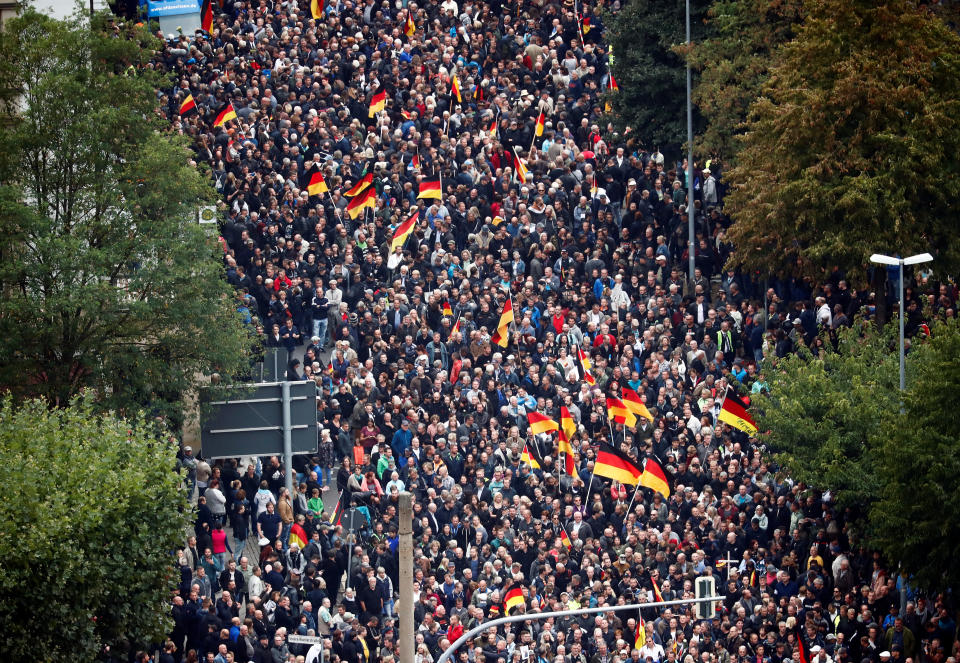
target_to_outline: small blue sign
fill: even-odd
[[[148,17],[157,17],[170,16],[199,13],[200,8],[198,0],[150,0],[148,3]]]

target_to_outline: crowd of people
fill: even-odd
[[[878,301],[836,271],[822,282],[724,269],[734,248],[728,241],[721,162],[695,163],[688,183],[685,162],[668,162],[637,126],[620,132],[604,121],[605,94],[615,94],[604,24],[620,3],[595,8],[573,0],[314,1],[226,0],[213,4],[211,31],[168,35],[153,65],[171,73],[176,85],[157,94],[173,127],[193,140],[196,162],[209,168],[219,195],[226,278],[236,287],[237,307],[269,346],[289,352],[288,379],[314,380],[318,387],[318,453],[299,458],[292,495],[279,458],[205,461],[185,447],[181,459],[199,506],[195,533],[180,552],[182,582],[173,603],[174,628],[159,658],[165,663],[283,663],[289,660],[390,663],[398,659],[398,620],[414,619],[416,663],[431,663],[465,631],[506,612],[572,611],[568,617],[488,629],[455,652],[458,663],[943,663],[957,660],[951,597],[915,595],[883,560],[858,547],[831,496],[783,477],[753,438],[716,418],[728,385],[745,397],[762,398],[769,361],[820,343]],[[396,613],[398,497],[405,490],[414,494],[415,575],[413,615]],[[613,448],[638,463],[655,458],[670,478],[665,495],[593,475],[600,448]],[[695,578],[709,573],[725,598],[709,620],[687,605],[578,616],[573,609],[691,597]],[[958,292],[947,285],[934,292],[919,271],[908,290],[911,331],[921,325],[919,297],[950,315]],[[565,407],[575,423],[569,465],[554,436],[531,435],[527,415],[535,411],[558,421]],[[604,399],[634,389],[652,415],[631,426],[611,421]],[[368,176],[374,195],[358,215],[347,194]],[[687,206],[695,213],[694,275],[687,274]],[[322,646],[290,641],[292,635],[321,636]],[[424,184],[436,181],[440,194],[422,198]],[[412,232],[392,241],[416,211]],[[498,335],[507,308],[515,320]],[[670,114],[670,101],[650,99]]]

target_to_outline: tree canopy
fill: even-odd
[[[937,268],[949,272],[960,266],[960,243],[954,242],[957,224],[956,201],[960,195],[960,39],[936,14],[909,0],[877,3],[866,0],[807,0],[806,14],[794,40],[780,48],[761,97],[753,103],[735,168],[727,173],[732,189],[725,206],[736,220],[728,235],[737,247],[732,263],[769,272],[783,271],[816,277],[835,265],[855,276],[864,276],[867,256],[876,250],[904,255],[930,250],[937,256]]]
[[[16,469],[15,478],[6,485],[0,505],[0,646],[7,661],[95,660],[106,645],[115,651],[161,641],[170,628],[168,601],[179,578],[173,554],[189,522],[187,504],[176,469],[176,447],[151,423],[99,415],[91,399],[80,399],[63,408],[50,410],[43,400],[32,400],[15,409],[9,396],[0,403],[0,465]]]
[[[686,118],[686,61],[674,47],[685,43],[685,5],[672,0],[629,0],[617,13],[607,33],[614,57],[612,69],[619,86],[619,93],[607,95],[619,123],[624,126],[630,126],[647,148],[678,152],[687,139]],[[704,21],[708,4],[693,2],[691,6],[691,40],[698,41],[709,33]],[[699,132],[702,120],[695,108],[695,130]]]
[[[916,337],[907,357],[907,390],[902,399],[905,411],[900,412],[897,327],[891,324],[880,330],[867,322],[839,332],[835,348],[828,343],[816,357],[804,348],[796,355],[776,361],[776,369],[767,371],[770,396],[755,400],[753,408],[767,448],[788,476],[820,490],[831,490],[840,508],[846,510],[852,528],[866,545],[880,551],[892,562],[899,563],[915,585],[933,590],[960,587],[960,568],[955,562],[955,551],[960,542],[960,517],[952,507],[960,498],[956,477],[960,474],[955,448],[960,428],[953,413],[960,382],[957,360],[960,355],[960,325],[952,321],[933,325],[931,338]]]
[[[64,405],[83,388],[91,387],[104,407],[132,413],[149,404],[152,411],[175,411],[182,393],[212,370],[229,377],[247,368],[250,342],[223,274],[222,254],[196,223],[197,204],[214,199],[208,178],[192,164],[185,140],[159,131],[156,90],[168,83],[147,64],[156,42],[143,28],[117,27],[116,33],[101,15],[94,21],[58,21],[28,9],[0,32],[0,65],[6,85],[0,93],[7,113],[0,127],[0,224],[5,240],[0,269],[0,387],[18,395],[41,395],[53,404]]]

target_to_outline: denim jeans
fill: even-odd
[[[326,339],[328,324],[328,319],[324,316],[322,319],[313,319],[313,336],[316,336],[320,338],[320,347],[326,347]]]

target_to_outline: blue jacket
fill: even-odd
[[[409,429],[399,428],[394,434],[392,438],[391,443],[394,453],[397,458],[402,458],[405,450],[411,446],[413,434]]]

